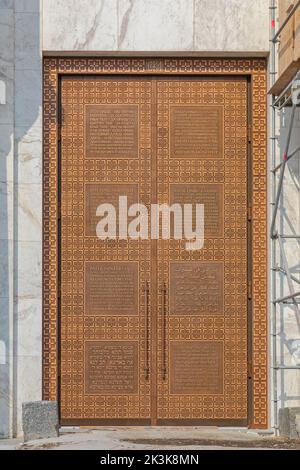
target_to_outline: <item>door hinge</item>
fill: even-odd
[[[247,208],[247,217],[248,221],[252,221],[252,206],[250,203]]]
[[[252,298],[252,280],[248,280],[248,291],[247,296],[248,294],[248,299],[251,300]]]

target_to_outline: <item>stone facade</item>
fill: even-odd
[[[43,28],[43,52],[56,51],[60,53],[80,51],[89,52],[151,52],[157,53],[183,52],[187,53],[198,52],[202,53],[223,52],[261,54],[265,55],[269,48],[268,25],[268,0],[252,0],[250,8],[245,0],[101,0],[85,0],[81,2],[77,0],[46,0],[42,2]]]
[[[6,436],[21,433],[22,403],[41,400],[42,396],[42,143],[42,55],[93,55],[129,55],[135,53],[154,55],[267,56],[269,51],[269,0],[252,0],[250,4],[243,0],[5,0],[0,0],[0,79],[6,83],[6,104],[0,104],[0,341],[0,436]],[[279,345],[286,360],[293,362],[300,347],[299,332],[295,331],[295,317],[291,309],[286,307],[287,313],[282,313],[282,334]],[[300,394],[299,377],[292,371],[283,373],[280,391],[281,406],[295,406]],[[286,200],[293,220],[300,220],[298,198],[294,188],[299,178],[298,162],[291,163],[290,183]],[[289,257],[293,260],[298,247],[291,241],[289,245]],[[282,122],[282,136],[285,130]]]

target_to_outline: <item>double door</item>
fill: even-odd
[[[248,403],[247,350],[247,313],[248,309],[247,288],[248,265],[247,178],[247,79],[242,77],[205,77],[65,76],[61,78],[60,185],[60,411],[62,424],[246,424]],[[127,204],[142,203],[151,214],[151,204],[204,204],[204,246],[197,250],[188,250],[184,239],[162,239],[147,237],[137,239],[124,237],[124,231],[132,219],[119,208],[119,196],[127,196]],[[96,229],[100,219],[96,209],[103,203],[115,207],[116,237],[103,240],[98,238]]]

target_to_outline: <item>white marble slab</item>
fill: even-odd
[[[38,401],[42,399],[42,359],[41,355],[24,356],[20,355],[18,358],[18,364],[16,384],[17,413],[17,424],[16,422],[19,436],[22,430],[22,403],[30,401]]]
[[[252,52],[269,52],[269,9],[268,0],[253,0],[249,2],[242,0],[106,0],[99,1],[52,0],[43,1],[43,51],[50,51],[151,51],[155,52],[164,51],[193,51],[206,52],[220,51],[235,52],[239,51]]]
[[[13,240],[13,225],[14,221],[13,204],[13,182],[5,182],[7,183],[0,182],[0,240]]]
[[[8,437],[11,427],[11,407],[10,384],[10,365],[7,363],[5,363],[7,357],[0,357],[0,437]]]
[[[26,126],[29,128],[34,125],[42,126],[42,75],[40,70],[15,70],[15,124],[18,126]]]
[[[0,79],[4,81],[5,85],[5,104],[1,104],[0,107],[0,124],[8,124],[13,123],[14,117],[14,84],[12,79],[7,76],[2,76],[2,78],[0,74]],[[8,69],[5,70],[8,71]]]
[[[40,13],[15,13],[15,63],[16,69],[39,69],[41,66],[41,50],[40,43],[41,39],[40,28]]]
[[[193,50],[193,2],[184,0],[119,0],[118,50],[143,51],[188,51]]]
[[[1,9],[0,20],[0,80],[4,82],[6,99],[6,103],[0,105],[0,159],[4,152],[6,156],[7,144],[10,140],[10,135],[13,134],[13,129],[1,127],[1,123],[6,125],[10,124],[13,125],[14,119],[14,88],[13,84],[14,70],[14,36],[13,32],[14,20],[13,11],[8,9]],[[2,7],[9,5],[2,2]],[[0,162],[1,167],[3,162]]]
[[[12,279],[11,277],[12,273],[10,267],[11,255],[13,251],[13,241],[11,240],[5,239],[0,241],[0,297],[9,297],[11,290],[10,290]]]
[[[31,183],[32,184],[24,183],[19,183],[16,188],[15,209],[16,214],[15,217],[17,221],[16,236],[19,241],[42,241],[42,188],[41,184]]]
[[[9,297],[0,297],[0,375],[0,438],[5,437],[9,434],[11,418],[11,405],[12,403],[10,374],[12,362],[11,347],[12,340],[11,333],[9,313],[10,309],[10,301]]]
[[[62,51],[86,51],[113,50],[117,48],[117,0],[48,0],[43,2],[43,50]]]
[[[0,57],[2,61],[8,61],[12,62],[14,50],[14,30],[13,32],[14,15],[13,11],[9,9],[1,9],[0,22]]]
[[[19,127],[15,128],[15,141],[17,156],[17,165],[18,179],[19,183],[31,183],[42,184],[42,127],[34,126],[29,129],[26,127]]]
[[[17,288],[17,293],[18,297],[27,298],[41,298],[42,292],[42,246],[41,242],[33,241],[32,242],[26,241],[20,241],[17,245],[15,256],[17,256],[18,264],[18,269],[15,273],[15,280]]]
[[[269,51],[269,0],[253,0],[249,1],[241,0],[195,0],[195,50],[202,51]]]
[[[18,12],[39,12],[41,6],[43,2],[43,0],[14,0],[15,7],[15,11]]]
[[[16,309],[18,320],[18,331],[19,339],[17,347],[17,354],[21,356],[42,356],[42,299],[30,299],[18,298],[16,301]]]
[[[13,124],[5,125],[0,125],[0,182],[9,183],[13,181],[13,177],[14,143],[14,129]],[[1,206],[1,200],[0,203]]]
[[[14,0],[0,0],[0,9],[13,9],[14,5]]]

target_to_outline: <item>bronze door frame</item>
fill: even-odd
[[[251,168],[252,196],[249,211],[252,227],[251,232],[252,244],[252,271],[248,297],[252,299],[251,338],[252,361],[249,365],[249,374],[252,378],[249,409],[250,427],[263,428],[268,427],[267,376],[267,217],[266,196],[267,186],[266,165],[266,59],[252,59],[162,58],[69,58],[46,57],[44,61],[44,154],[43,177],[43,350],[43,398],[47,400],[59,400],[59,330],[58,326],[59,290],[59,248],[58,244],[59,226],[59,173],[58,168],[59,138],[59,76],[66,74],[121,75],[157,75],[212,76],[244,75],[249,77],[250,81],[252,129],[249,129],[249,147],[251,151]]]

